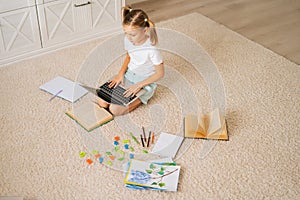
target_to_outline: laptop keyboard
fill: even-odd
[[[125,96],[123,94],[126,90],[118,85],[117,87],[113,88],[109,88],[109,82],[107,82],[101,86],[97,89],[97,93],[99,97],[106,101],[106,102],[120,105],[124,105],[128,103],[133,99],[137,97],[136,96],[124,97]]]

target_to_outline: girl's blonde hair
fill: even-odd
[[[129,6],[125,6],[124,8],[123,6],[123,20],[122,24],[132,26],[144,28],[148,27],[149,29],[150,38],[151,44],[155,46],[158,42],[158,39],[157,34],[155,28],[155,24],[150,20],[148,16],[143,10],[139,9],[133,9]]]

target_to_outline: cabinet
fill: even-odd
[[[37,18],[36,8],[34,5],[34,1],[16,1],[9,5],[9,3],[3,1],[5,0],[0,0],[0,55],[0,61],[3,59],[14,56],[41,48],[41,43],[40,39],[39,28]],[[14,5],[17,9],[12,8]]]
[[[120,17],[121,9],[121,5],[119,0],[72,0],[74,1],[66,0],[58,0],[38,5],[38,11],[41,29],[41,33],[43,45],[46,47],[63,42],[67,40],[71,40],[79,38],[80,36],[84,37],[86,35],[95,35],[99,33],[104,33],[108,31],[111,31],[117,28],[121,28],[121,21]]]
[[[63,48],[69,45],[102,36],[121,30],[121,9],[125,2],[124,0],[16,0],[7,2],[7,0],[0,0],[0,64],[5,64],[52,50]]]

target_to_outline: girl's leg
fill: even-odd
[[[122,115],[126,114],[132,111],[136,108],[142,103],[140,99],[137,99],[133,102],[127,107],[114,104],[112,104],[109,106],[109,110],[112,114],[116,116],[121,115]]]
[[[110,104],[103,100],[104,99],[99,98],[98,101],[98,105],[103,108],[108,108]]]

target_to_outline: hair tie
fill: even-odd
[[[143,20],[146,22],[149,20],[146,18]]]

